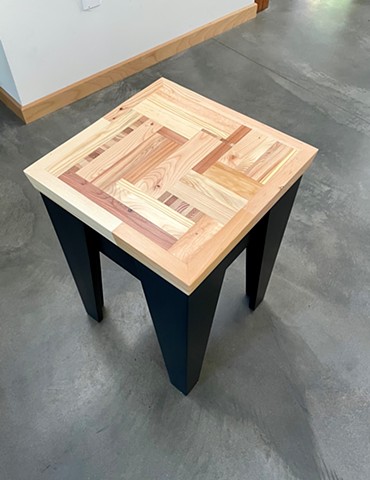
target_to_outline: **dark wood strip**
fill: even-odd
[[[98,205],[108,211],[128,225],[144,235],[161,247],[167,251],[178,240],[137,213],[92,184],[88,182],[75,173],[73,168],[59,176],[59,179],[78,191]]]
[[[195,222],[199,220],[205,215],[194,207],[185,201],[180,199],[176,196],[169,193],[170,192],[166,192],[158,199],[174,210]]]
[[[163,203],[169,198],[170,198],[172,194],[168,192],[166,192],[162,194],[158,199],[158,201],[162,202]]]
[[[165,204],[168,206],[170,206],[179,198],[173,195],[170,198],[165,201]]]
[[[159,131],[158,133],[159,133],[166,138],[175,142],[181,145],[187,142],[188,139],[177,133],[173,131],[166,127],[162,127]]]

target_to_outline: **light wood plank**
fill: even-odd
[[[189,112],[192,118],[198,120],[205,130],[212,132],[225,138],[240,127],[240,122],[234,119],[226,117],[220,113],[218,109],[206,107],[194,98],[194,96],[190,90],[174,88],[171,84],[165,82],[156,93],[156,98],[160,97],[162,102],[167,101],[168,108],[178,110]]]
[[[169,189],[170,192],[212,218],[224,225],[235,215],[236,211],[223,203],[221,203],[216,200],[206,191],[195,188],[191,185],[179,181],[173,185]]]
[[[49,153],[39,160],[38,166],[46,169],[51,173],[58,176],[97,148],[103,143],[107,142],[133,123],[141,116],[137,112],[127,111],[125,116],[122,116],[118,122],[113,124],[103,118],[94,123],[89,127]]]
[[[185,144],[177,149],[175,153],[171,155],[154,169],[149,172],[140,180],[135,185],[143,191],[157,198],[167,191],[169,185],[172,185],[205,156],[218,146],[222,141],[204,132],[200,132]]]
[[[166,126],[171,126],[170,128],[177,132],[179,127],[177,126],[191,125],[193,128],[199,126],[199,131],[203,129],[221,138],[226,138],[237,129],[239,128],[240,124],[236,122],[232,122],[225,118],[223,123],[219,121],[221,116],[216,112],[213,112],[201,107],[197,109],[190,109],[189,106],[183,103],[169,100],[162,92],[165,86],[158,92],[150,96],[151,107],[156,113],[161,112],[163,116],[159,121]],[[141,103],[133,107],[138,111],[142,111]],[[167,123],[166,125],[163,122],[163,117]],[[149,117],[154,118],[152,112]],[[144,105],[148,100],[143,101]]]
[[[170,85],[175,89],[179,91],[184,91],[196,101],[200,102],[203,106],[214,110],[236,122],[258,131],[264,135],[273,137],[281,142],[298,149],[303,150],[307,149],[308,147],[312,147],[296,138],[290,136],[284,133],[258,121],[248,116],[219,103],[218,103],[211,99],[200,95],[178,84],[167,79],[163,79],[166,86]]]
[[[240,172],[227,166],[223,163],[217,162],[203,173],[203,175],[226,188],[228,190],[232,191],[246,199],[250,199],[258,190],[261,186],[259,183]]]
[[[208,241],[211,241],[215,234],[224,226],[212,218],[204,215],[189,231],[168,250],[172,254],[184,262],[189,262],[194,255],[201,249],[203,248]]]
[[[154,101],[153,101],[151,96],[133,107],[134,110],[139,113],[147,116],[151,118],[155,121],[181,135],[188,139],[190,139],[202,130],[202,126],[194,123],[191,121],[186,121],[181,117],[163,109],[159,109]]]
[[[144,235],[128,225],[121,223],[113,232],[114,242],[126,252],[158,274],[162,277],[167,279],[171,283],[185,293],[189,294],[190,292],[187,286],[188,272],[187,264],[183,262],[168,252],[159,247],[157,244]]]
[[[100,155],[95,161],[90,163],[78,171],[77,174],[86,180],[91,182],[101,175],[121,159],[126,156],[148,139],[150,139],[161,127],[161,125],[150,120],[148,120],[130,134],[117,143]]]
[[[27,177],[35,188],[44,195],[52,200],[70,213],[113,242],[112,232],[121,224],[121,220],[79,192],[48,172],[43,170],[38,170],[36,175],[25,172]]]
[[[190,170],[187,174],[180,179],[180,182],[200,192],[221,204],[236,212],[243,208],[247,203],[246,199],[231,191],[210,179],[201,175],[194,171]]]
[[[253,130],[239,142],[233,146],[230,150],[220,157],[219,162],[222,163],[231,168],[237,169],[244,172],[262,155],[276,142],[275,138],[268,136],[257,130]]]
[[[167,249],[176,242],[176,238],[166,231],[162,229],[143,216],[137,211],[135,211],[118,201],[112,196],[80,177],[72,170],[62,174],[59,178],[80,192],[100,206],[112,213],[126,225],[130,225],[138,231],[143,233],[149,238],[155,242],[164,249]]]
[[[109,185],[115,182],[121,178],[125,178],[132,182],[137,181],[164,159],[176,150],[179,145],[170,143],[160,135],[156,133],[131,150],[129,154],[125,155],[116,161],[111,167],[107,169],[92,182],[97,186],[104,189]]]
[[[274,174],[297,152],[294,148],[290,147],[279,142],[276,142],[262,155],[248,169],[244,170],[246,175],[255,180],[265,184],[271,177]]]
[[[106,188],[105,192],[118,200],[122,203],[177,239],[182,237],[195,223],[161,202],[152,198],[125,180],[121,180]]]

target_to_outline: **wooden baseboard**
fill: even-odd
[[[248,6],[198,28],[149,50],[143,53],[95,74],[70,85],[49,95],[23,106],[14,101],[9,95],[4,93],[7,97],[6,102],[0,88],[0,101],[2,101],[27,123],[31,122],[72,103],[143,70],[174,55],[213,37],[229,30],[249,20],[255,18],[257,10],[257,3]]]
[[[269,4],[269,0],[255,0],[255,1],[257,4],[257,13],[258,13],[268,8]]]
[[[1,87],[0,88],[0,101],[12,111],[20,118],[21,118],[25,123],[26,121],[23,115],[22,108],[23,108],[21,104],[20,104],[10,95]]]

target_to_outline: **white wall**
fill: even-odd
[[[0,0],[1,11],[0,20],[0,36],[12,70],[21,102],[24,105],[120,62],[193,29],[241,8],[253,3],[255,0],[102,0],[102,5],[90,11],[82,11],[80,0],[35,0],[26,2],[22,0]]]
[[[20,103],[20,99],[8,61],[5,54],[1,40],[0,41],[0,86],[16,100]]]

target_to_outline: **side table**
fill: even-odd
[[[103,317],[103,296],[99,253],[103,253],[139,279],[142,285],[171,382],[184,394],[188,394],[198,380],[218,299],[226,269],[241,252],[246,248],[246,291],[251,309],[255,309],[263,299],[301,178],[317,153],[317,149],[165,79],[160,79],[27,168],[24,173],[41,194],[88,314],[99,322]]]

